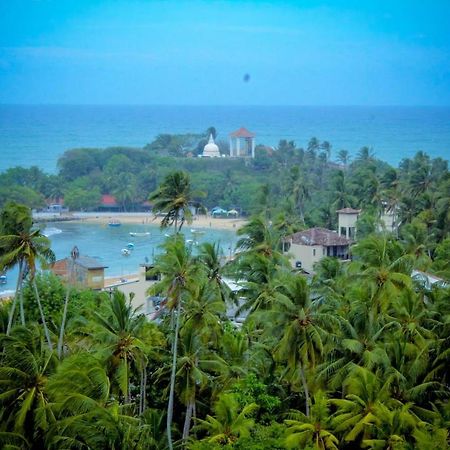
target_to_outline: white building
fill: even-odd
[[[342,260],[349,260],[349,248],[351,241],[344,236],[340,236],[337,232],[321,228],[312,228],[295,233],[285,238],[283,242],[283,251],[290,257],[291,263],[294,268],[301,269],[309,273],[313,272],[313,265],[325,257],[335,257]]]
[[[357,220],[361,210],[346,207],[337,211],[338,215],[338,234],[350,240],[356,240],[356,228]]]
[[[219,149],[219,148],[215,142],[213,137],[211,133],[207,144],[205,146],[203,150],[202,157],[220,157],[221,155]]]

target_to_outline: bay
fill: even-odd
[[[162,251],[160,247],[165,240],[171,238],[166,236],[173,232],[169,230],[161,230],[157,224],[123,224],[119,227],[112,227],[102,224],[77,221],[75,222],[49,222],[43,231],[51,241],[51,247],[58,259],[69,257],[72,248],[76,245],[82,255],[96,258],[107,267],[105,271],[105,277],[118,276],[126,276],[130,274],[135,274],[139,272],[139,265],[147,260],[152,261],[154,257]],[[194,254],[200,244],[204,242],[219,242],[224,254],[228,256],[234,249],[237,238],[234,230],[219,230],[211,228],[195,228],[189,225],[182,230],[186,239],[193,248]],[[0,293],[15,289],[17,278],[17,268],[7,272],[7,285],[0,285]],[[128,243],[132,243],[134,247],[129,256],[122,256],[121,251]],[[129,232],[136,232],[140,233],[149,232],[149,236],[131,237]]]

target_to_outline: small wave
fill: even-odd
[[[50,236],[62,233],[62,230],[58,228],[52,227],[47,227],[43,232],[43,233],[46,237],[50,237]]]

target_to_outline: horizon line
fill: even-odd
[[[137,107],[295,107],[318,108],[322,107],[327,108],[341,108],[345,107],[352,108],[366,108],[370,107],[377,108],[384,108],[388,107],[393,108],[449,108],[450,104],[221,104],[223,103],[215,104],[187,104],[165,103],[18,103],[0,102],[0,106],[74,106],[113,107],[124,106],[128,107],[132,106]]]

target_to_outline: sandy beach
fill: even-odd
[[[68,215],[60,215],[45,213],[38,213],[33,216],[36,220],[59,221],[81,220],[85,222],[94,223],[107,224],[112,220],[117,220],[122,223],[133,224],[150,224],[159,225],[162,218],[160,215],[156,217],[151,213],[100,213],[96,212],[90,213],[75,212]],[[238,218],[215,218],[204,215],[194,216],[191,224],[185,224],[184,227],[195,228],[209,228],[225,230],[236,230],[246,223],[246,219]]]

